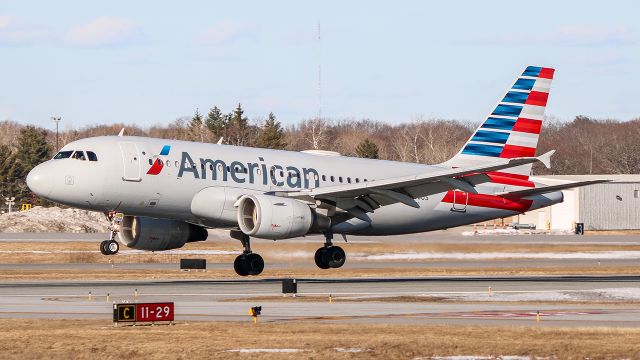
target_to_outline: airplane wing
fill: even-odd
[[[380,207],[396,203],[401,203],[418,209],[419,205],[414,199],[454,189],[459,189],[466,192],[477,193],[473,185],[465,180],[465,176],[473,176],[479,173],[499,170],[532,163],[539,161],[548,166],[553,150],[538,157],[527,157],[507,159],[463,168],[444,168],[438,171],[415,175],[389,178],[352,184],[348,184],[287,192],[277,192],[276,195],[290,197],[308,201],[324,200],[334,205],[337,209],[348,213],[363,220],[368,219],[365,212],[371,212]]]
[[[566,189],[585,186],[595,184],[609,182],[612,180],[591,180],[593,181],[574,182],[563,184],[530,189],[508,192],[496,194],[503,197],[511,199],[525,198],[529,196],[537,195]]]

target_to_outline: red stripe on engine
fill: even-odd
[[[484,194],[474,194],[468,193],[468,201],[466,202],[468,206],[475,206],[496,209],[506,210],[518,212],[524,212],[528,211],[533,203],[533,200],[523,199],[515,199],[513,200],[504,198],[499,196]],[[455,196],[455,203],[461,205],[465,205],[465,195],[466,193],[458,191]],[[454,190],[449,190],[441,201],[445,203],[454,203]]]
[[[545,68],[543,67],[540,72],[538,76],[540,78],[554,79],[553,78],[555,70],[556,69],[550,68]]]
[[[541,120],[530,119],[524,118],[518,118],[512,130],[515,131],[528,133],[535,134],[540,134],[542,124]]]
[[[525,104],[530,105],[542,106],[546,106],[549,94],[545,92],[531,91],[525,103]]]
[[[507,158],[528,157],[534,157],[536,149],[534,148],[505,144],[505,145],[499,158]]]

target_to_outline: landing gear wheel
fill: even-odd
[[[248,270],[245,267],[244,255],[240,255],[235,259],[234,264],[234,269],[237,274],[241,276],[248,276],[249,274]]]
[[[119,249],[119,243],[115,240],[109,240],[106,245],[105,247],[111,255],[118,253]]]
[[[260,254],[252,253],[245,256],[245,265],[250,275],[259,275],[263,271],[264,267],[264,261]]]
[[[330,267],[328,263],[327,248],[323,247],[318,249],[315,253],[314,259],[317,266],[321,269],[329,269]]]
[[[264,267],[264,261],[262,257],[258,254],[252,253],[239,255],[234,262],[234,269],[238,275],[243,276],[253,275],[251,276],[259,275],[263,271]]]
[[[100,247],[100,252],[104,255],[108,255],[107,249],[106,248],[106,244],[107,244],[109,240],[105,240],[101,242]]]
[[[117,241],[113,240],[106,240],[101,242],[100,246],[100,250],[103,255],[111,255],[116,254],[119,250],[119,245]]]
[[[330,268],[338,268],[344,265],[346,259],[346,255],[344,251],[341,247],[337,246],[332,246],[327,249],[328,264]]]

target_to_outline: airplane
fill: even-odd
[[[310,234],[324,234],[325,241],[313,258],[320,269],[339,268],[346,262],[346,254],[341,247],[333,244],[333,236],[381,236],[424,232],[455,227],[516,215],[562,202],[563,196],[560,190],[602,182],[598,180],[551,186],[532,182],[529,178],[533,163],[541,162],[549,168],[552,152],[535,157],[536,150],[554,70],[546,67],[528,66],[455,156],[444,163],[432,165],[348,157],[329,151],[287,151],[141,137],[119,135],[87,138],[66,144],[53,158],[35,167],[27,176],[27,185],[38,196],[57,203],[112,215],[117,212],[110,239],[101,242],[100,249],[104,255],[113,255],[119,251],[119,241],[130,248],[152,251],[160,251],[183,247],[186,243],[206,240],[209,228],[229,229],[231,238],[240,240],[244,251],[234,260],[234,269],[239,276],[258,275],[264,270],[264,258],[251,250],[250,238],[277,240],[301,237]]]

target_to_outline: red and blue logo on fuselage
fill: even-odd
[[[165,156],[169,155],[169,154],[171,147],[170,145],[164,145],[159,155],[155,156],[154,155],[154,160],[152,165],[146,174],[151,175],[158,175],[164,167],[164,163],[162,159],[160,159],[160,156]]]

